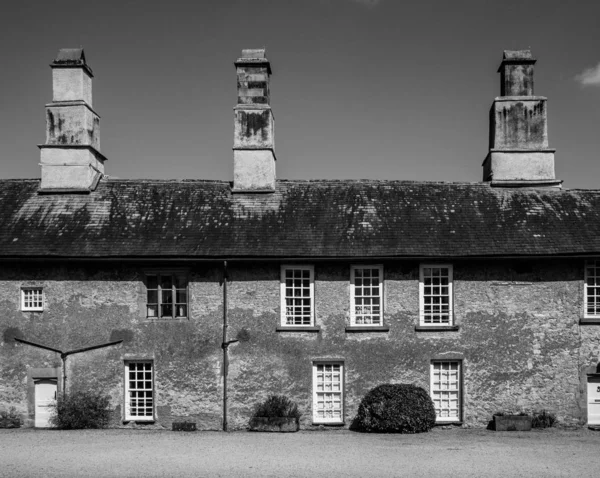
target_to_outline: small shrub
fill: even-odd
[[[436,415],[433,402],[425,390],[412,384],[384,384],[376,387],[367,393],[359,405],[358,412],[352,427],[363,432],[389,433],[417,433],[429,431],[435,424]]]
[[[110,397],[104,395],[100,392],[86,391],[76,391],[58,399],[53,406],[53,410],[50,419],[50,423],[55,427],[61,429],[76,429],[103,428],[107,426],[110,418]]]
[[[301,414],[296,403],[295,403],[285,396],[281,395],[271,395],[263,402],[258,404],[253,411],[252,418],[261,417],[277,417],[296,418],[300,418]]]
[[[534,412],[532,415],[532,428],[546,428],[553,427],[557,421],[556,415],[544,409],[538,412]]]
[[[13,406],[6,410],[7,409],[0,410],[0,428],[17,428],[21,427],[22,423],[20,414],[19,414],[14,406]]]

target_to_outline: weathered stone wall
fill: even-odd
[[[463,418],[466,425],[485,426],[494,411],[545,408],[557,414],[562,423],[586,422],[586,370],[598,363],[600,352],[600,326],[578,325],[583,312],[583,260],[526,261],[454,261],[454,312],[459,331],[418,332],[419,263],[404,261],[384,262],[384,321],[390,332],[347,333],[350,309],[349,292],[350,263],[315,263],[315,313],[320,332],[277,332],[280,321],[280,263],[230,263],[228,296],[229,338],[240,340],[229,347],[229,423],[232,428],[245,428],[254,405],[270,394],[285,394],[296,401],[304,413],[300,426],[311,427],[312,360],[343,359],[345,367],[345,422],[348,427],[364,394],[374,386],[388,382],[408,382],[429,388],[429,369],[432,359],[461,359],[463,367]],[[123,338],[124,344],[68,357],[67,363],[68,389],[91,387],[109,392],[115,405],[114,424],[122,422],[124,359],[154,359],[157,414],[158,422],[168,427],[173,420],[196,420],[199,429],[220,429],[222,413],[222,265],[190,265],[190,318],[182,321],[148,320],[145,314],[144,266],[101,263],[71,266],[3,264],[0,270],[0,303],[4,312],[0,317],[0,406],[16,405],[31,426],[34,414],[27,396],[27,369],[61,366],[58,354],[14,343],[14,335],[64,351]],[[45,312],[21,312],[20,287],[30,285],[43,285],[46,299]]]

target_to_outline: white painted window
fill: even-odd
[[[281,266],[281,326],[314,326],[314,266],[289,265],[291,266]]]
[[[44,299],[43,288],[39,287],[23,287],[21,290],[21,307],[23,311],[43,311],[44,307]]]
[[[321,423],[340,424],[344,422],[343,403],[343,388],[344,384],[343,369],[343,363],[339,362],[331,363],[313,363],[313,423]]]
[[[460,385],[460,375],[461,365],[459,361],[434,361],[431,365],[431,383],[430,390],[436,413],[436,422],[455,422],[461,420],[460,405],[461,394]]]
[[[452,265],[444,264],[420,264],[420,324],[424,326],[452,325],[453,321],[453,314]]]
[[[183,272],[156,272],[156,273],[146,273],[147,297],[147,318],[154,318],[171,319],[176,318],[186,318],[188,315],[188,288],[187,273]]]
[[[154,387],[153,364],[151,361],[133,361],[125,363],[125,419],[139,421],[154,421]]]
[[[383,307],[383,266],[379,265],[372,266],[351,266],[350,292],[351,308],[351,325],[356,326],[363,326],[382,325]]]
[[[585,285],[584,289],[585,301],[585,310],[584,317],[589,317],[591,318],[600,316],[600,261],[592,260],[594,261],[587,261],[585,269]]]

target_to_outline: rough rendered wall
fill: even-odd
[[[220,393],[221,339],[221,291],[215,270],[190,271],[191,319],[179,321],[152,321],[146,318],[146,294],[142,269],[135,267],[125,267],[113,264],[87,267],[3,267],[0,271],[0,302],[5,312],[0,319],[0,330],[3,339],[0,345],[0,405],[16,405],[32,424],[33,410],[27,408],[27,368],[60,367],[58,354],[19,344],[15,345],[12,337],[16,336],[61,350],[71,350],[122,339],[124,344],[71,356],[67,360],[67,390],[89,387],[109,393],[116,408],[115,421],[122,417],[124,378],[124,359],[154,359],[157,417],[160,423],[169,426],[172,419],[179,417],[196,420],[200,428],[219,429],[221,417]],[[29,285],[43,286],[46,300],[45,312],[21,312],[19,303],[20,287]]]
[[[230,263],[229,304],[229,339],[240,340],[230,347],[229,384],[229,422],[232,428],[245,428],[253,406],[271,393],[284,394],[297,401],[303,412],[302,427],[311,427],[312,359],[342,359],[345,365],[345,423],[348,427],[364,394],[375,385],[388,382],[407,382],[429,388],[429,368],[432,359],[449,358],[463,360],[463,419],[467,425],[485,426],[494,411],[545,408],[556,413],[563,422],[585,422],[585,369],[598,363],[600,352],[600,326],[580,326],[583,297],[583,261],[557,261],[521,262],[454,262],[454,309],[459,331],[430,332],[414,331],[418,321],[418,262],[384,262],[384,322],[390,332],[348,333],[350,263],[315,263],[315,311],[320,332],[277,332],[280,321],[280,263]],[[67,350],[123,338],[125,344],[68,357],[68,388],[89,386],[107,391],[112,396],[116,422],[120,421],[123,404],[123,362],[126,358],[155,360],[157,420],[168,427],[173,419],[196,420],[200,429],[220,429],[222,405],[222,293],[220,264],[190,266],[190,319],[178,321],[153,321],[145,318],[146,295],[141,266],[105,264],[73,267],[3,265],[0,269],[0,303],[4,312],[0,318],[0,406],[15,405],[31,421],[33,417],[27,403],[27,368],[60,367],[59,357],[54,353],[14,344],[13,336]],[[19,298],[21,286],[44,285],[47,306],[44,312],[20,312]]]
[[[279,266],[231,270],[230,307],[231,335],[240,337],[240,343],[231,348],[230,370],[231,422],[242,428],[253,404],[271,393],[284,393],[295,399],[304,411],[303,426],[311,426],[311,360],[333,358],[345,360],[345,419],[348,426],[355,414],[361,398],[371,388],[384,382],[413,383],[429,389],[429,367],[432,359],[461,359],[463,364],[463,419],[467,425],[485,426],[495,411],[547,409],[556,413],[563,422],[571,423],[585,420],[585,382],[579,383],[580,371],[598,361],[600,332],[590,325],[582,334],[579,324],[582,312],[583,262],[556,261],[524,264],[496,261],[454,263],[454,283],[455,317],[459,331],[429,332],[414,331],[418,321],[418,263],[384,263],[385,287],[385,324],[391,328],[387,333],[345,333],[345,326],[349,324],[349,264],[316,264],[315,269],[316,323],[321,329],[320,333],[275,332],[279,319]],[[585,343],[580,357],[580,341]]]

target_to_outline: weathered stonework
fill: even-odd
[[[382,383],[414,383],[429,390],[430,362],[435,359],[462,360],[463,378],[462,414],[465,425],[484,427],[496,411],[546,409],[555,413],[563,424],[584,424],[586,419],[586,370],[600,361],[600,328],[578,325],[582,314],[583,260],[549,260],[515,264],[509,261],[462,261],[454,263],[454,311],[458,331],[424,332],[414,330],[419,320],[418,262],[384,261],[384,324],[390,327],[388,332],[345,333],[350,324],[349,277],[350,262],[320,263],[315,264],[315,315],[320,332],[277,332],[280,321],[280,265],[276,263],[234,263],[229,266],[228,308],[229,338],[240,340],[229,347],[229,426],[238,430],[247,427],[253,406],[270,394],[284,394],[297,402],[302,412],[301,428],[312,427],[312,360],[340,359],[345,363],[344,424],[349,426],[366,391]],[[220,429],[222,416],[222,265],[189,264],[190,318],[179,320],[147,320],[143,266],[100,263],[83,266],[53,266],[4,264],[0,272],[0,302],[5,312],[0,318],[0,406],[16,406],[30,427],[33,417],[27,370],[60,367],[59,355],[10,341],[17,333],[22,338],[63,350],[68,350],[124,338],[122,345],[70,356],[67,361],[67,390],[91,387],[109,393],[115,408],[113,426],[124,424],[124,360],[153,359],[155,370],[156,423],[169,428],[173,421],[195,421],[199,429]],[[44,312],[20,312],[19,296],[22,285],[43,285],[46,301]]]

